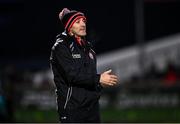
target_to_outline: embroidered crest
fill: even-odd
[[[94,59],[93,55],[90,51],[89,53],[89,57],[92,59]]]

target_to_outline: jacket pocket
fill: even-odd
[[[71,101],[75,108],[79,108],[79,107],[83,106],[84,102],[85,104],[86,98],[86,92],[84,88],[73,87],[73,92],[71,97]]]
[[[66,99],[64,105],[64,109],[66,109],[68,103],[72,95],[72,87],[68,87],[67,94],[66,95]]]

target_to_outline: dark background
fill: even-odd
[[[138,42],[135,39],[135,5],[133,0],[123,0],[119,1],[115,0],[108,1],[101,1],[93,0],[89,1],[81,0],[55,0],[49,1],[37,0],[39,1],[31,0],[1,0],[0,3],[0,47],[0,55],[2,60],[6,60],[25,59],[30,58],[34,59],[39,58],[43,58],[48,59],[50,54],[50,50],[54,42],[54,38],[59,32],[63,31],[61,24],[58,18],[59,12],[65,7],[76,10],[84,12],[87,17],[88,21],[87,25],[88,27],[88,39],[92,41],[95,47],[95,51],[99,54],[110,51],[116,49],[134,45]],[[143,42],[148,42],[149,40],[162,37],[179,32],[180,30],[180,20],[179,16],[180,6],[180,2],[176,0],[144,0],[144,33],[145,41]]]
[[[49,60],[51,49],[54,43],[54,39],[57,34],[63,31],[62,26],[58,17],[60,11],[65,7],[84,12],[87,18],[87,29],[88,35],[87,39],[93,43],[95,51],[99,55],[115,50],[138,45],[140,46],[144,43],[152,42],[156,39],[180,33],[180,0],[103,0],[28,0],[0,0],[0,122],[28,122],[32,123],[37,122],[58,122],[55,99],[54,85],[49,64]],[[158,71],[154,62],[147,71],[138,77],[135,73],[129,80],[124,82],[120,80],[120,85],[111,89],[107,88],[101,98],[105,101],[102,105],[101,113],[103,122],[180,122],[180,105],[179,101],[180,95],[180,64],[176,64],[168,62],[163,71]],[[119,105],[120,100],[134,101],[135,105],[133,104],[127,108],[126,103]],[[172,50],[167,50],[163,55],[168,56],[168,52]],[[143,64],[140,66],[143,71]],[[147,100],[151,104],[146,104]],[[143,53],[140,59],[143,59]],[[178,59],[180,57],[174,56]]]

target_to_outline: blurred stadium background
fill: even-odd
[[[151,122],[180,122],[180,22],[180,0],[123,0],[119,1],[115,0],[100,1],[94,0],[89,1],[79,0],[54,0],[44,1],[40,0],[36,1],[32,0],[0,0],[0,91],[0,122],[58,122],[58,117],[56,111],[56,105],[52,75],[49,64],[50,51],[57,33],[63,31],[62,27],[58,19],[58,14],[60,10],[65,7],[77,10],[82,11],[86,14],[88,21],[88,38],[93,44],[97,54],[98,66],[98,72],[102,72],[111,68],[115,74],[117,74],[121,80],[118,86],[111,88],[104,89],[100,101],[102,122],[142,122],[146,123]]]

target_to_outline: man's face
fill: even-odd
[[[72,26],[70,30],[70,32],[76,36],[80,37],[85,36],[86,36],[86,20],[83,18],[79,18],[79,20],[78,18]]]

